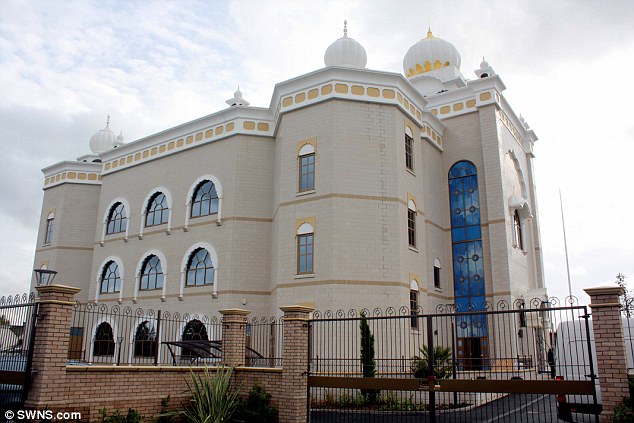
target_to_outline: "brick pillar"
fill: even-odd
[[[245,365],[246,351],[246,327],[247,321],[246,317],[251,311],[240,309],[227,309],[223,310],[218,310],[223,317],[222,347],[223,363],[228,366],[237,367]]]
[[[619,297],[624,292],[621,287],[616,286],[612,287],[601,287],[584,289],[591,299],[590,307],[592,311],[592,318],[596,352],[596,360],[598,367],[596,371],[599,377],[603,410],[601,417],[601,422],[613,422],[614,406],[621,403],[624,397],[629,397],[626,357]]]
[[[65,385],[66,367],[71,323],[75,294],[79,292],[79,288],[60,285],[35,287],[39,294],[39,303],[38,316],[33,350],[32,373],[31,386],[25,407],[43,410],[47,407],[51,409],[63,408],[69,393],[69,387]]]
[[[283,325],[283,359],[282,382],[283,390],[280,396],[279,403],[285,405],[280,410],[280,423],[307,422],[307,381],[308,359],[308,325],[309,315],[315,308],[295,305],[295,306],[279,307],[284,312]]]

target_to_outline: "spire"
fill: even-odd
[[[428,26],[427,37],[425,37],[429,39],[433,38],[433,35],[431,29],[430,20],[428,17]]]
[[[344,33],[343,38],[348,38],[347,33],[347,20],[344,20]]]
[[[242,95],[243,95],[241,91],[239,85],[237,89],[234,93],[234,97],[225,101],[230,106],[249,106],[250,103],[243,98]]]
[[[108,113],[107,118],[106,128],[109,129],[110,116]]]

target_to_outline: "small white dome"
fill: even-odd
[[[483,69],[487,68],[489,67],[489,63],[486,61],[484,57],[483,58],[483,59],[481,63],[480,64],[480,68]]]
[[[117,144],[118,146],[117,138],[113,132],[109,128],[109,117],[105,128],[99,131],[92,136],[89,144],[91,149],[94,154],[100,154],[115,147]]]
[[[324,56],[324,61],[326,66],[337,66],[357,68],[365,68],[367,61],[367,57],[366,52],[362,45],[353,39],[347,37],[347,21],[344,21],[344,33],[343,37],[337,40],[328,47]]]
[[[426,38],[420,40],[409,49],[404,58],[403,63],[404,74],[409,78],[442,68],[452,66],[459,70],[461,62],[460,54],[456,48],[449,42],[433,36],[431,30],[428,30]]]

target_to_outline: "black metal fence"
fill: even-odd
[[[29,388],[31,363],[33,355],[33,342],[35,334],[35,324],[37,315],[38,305],[35,301],[35,293],[0,297],[0,408],[6,407],[11,404],[18,406],[24,403]]]
[[[595,373],[589,339],[590,331],[586,307],[578,305],[575,299],[568,299],[562,303],[556,299],[488,303],[461,308],[451,304],[438,306],[434,314],[423,314],[421,310],[411,311],[408,307],[356,311],[316,312],[310,322],[309,397],[308,404],[311,422],[397,421],[556,421],[556,396],[544,393],[552,388],[548,383],[558,375],[568,381],[589,381]],[[590,403],[597,402],[593,395],[584,395],[582,399]],[[368,359],[366,353],[371,345],[374,351],[374,360]],[[372,337],[362,335],[364,325],[368,327]],[[429,377],[436,380],[436,387],[430,390]],[[589,391],[592,384],[583,387]]]
[[[76,303],[71,324],[68,358],[71,364],[144,365],[150,366],[165,365],[217,365],[222,359],[222,341],[223,319],[219,316],[193,314],[138,308],[134,309],[128,306],[87,303]],[[266,367],[281,365],[281,358],[277,356],[277,338],[281,339],[281,322],[274,319],[254,319],[247,326],[247,365]],[[264,329],[274,332],[276,342],[272,343],[265,338]]]

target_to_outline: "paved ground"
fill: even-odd
[[[436,418],[436,423],[469,423],[473,422],[484,423],[521,422],[551,422],[555,423],[560,422],[556,415],[555,395],[531,395],[517,394],[508,396],[479,407],[439,412]],[[360,410],[321,411],[312,410],[310,423],[355,423],[359,422],[384,423],[401,422],[405,423],[424,422],[431,422],[429,412],[371,412]],[[578,415],[578,422],[593,422],[593,419]]]

